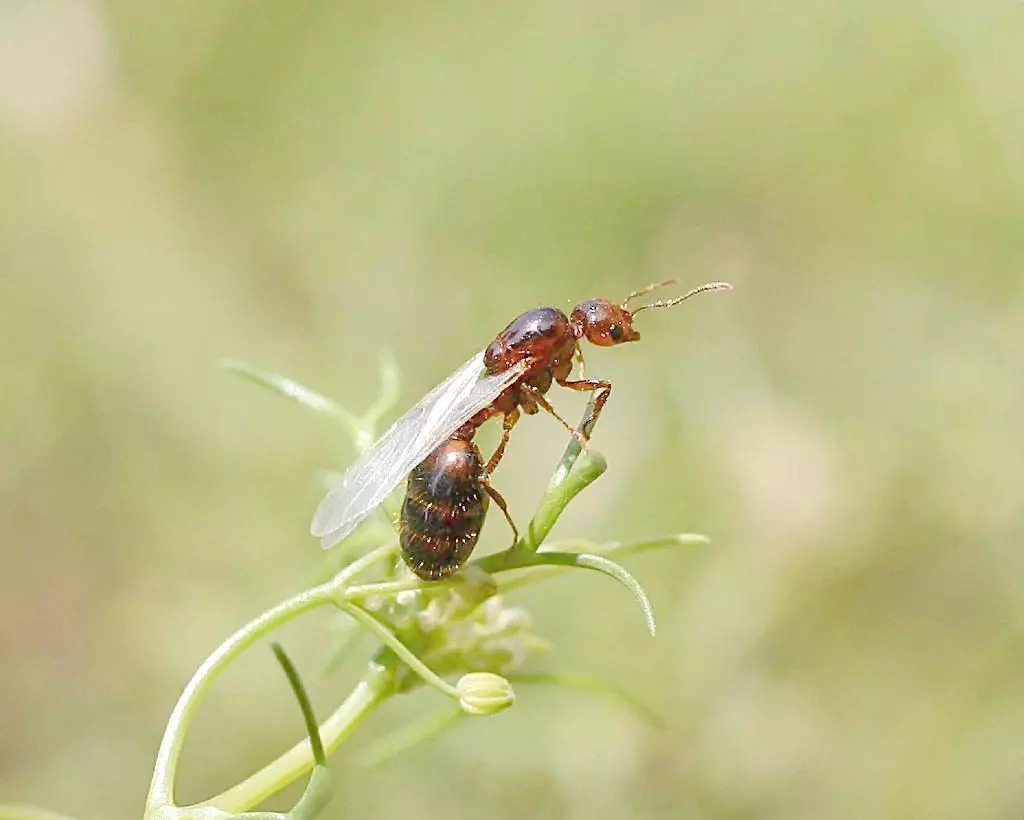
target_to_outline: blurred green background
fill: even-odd
[[[307,527],[321,492],[316,473],[352,459],[350,444],[323,420],[216,370],[224,355],[288,374],[361,410],[376,393],[376,350],[389,347],[403,370],[402,407],[410,405],[525,308],[624,293],[656,279],[732,280],[737,290],[641,317],[642,343],[589,353],[589,370],[616,383],[594,441],[612,467],[564,516],[557,534],[615,540],[689,529],[711,534],[714,546],[631,561],[653,598],[662,631],[651,641],[629,596],[605,578],[576,576],[517,595],[555,646],[544,667],[596,674],[631,688],[666,715],[667,727],[653,730],[598,697],[526,688],[513,711],[465,724],[436,743],[365,773],[358,756],[376,736],[439,704],[436,692],[417,692],[376,715],[333,759],[342,784],[329,816],[473,818],[1019,818],[1024,816],[1024,178],[1024,6],[1017,2],[567,3],[392,3],[10,0],[0,5],[0,557],[0,800],[35,802],[81,818],[138,817],[166,716],[193,669],[231,629],[317,578],[323,558]],[[254,652],[219,684],[185,750],[183,799],[198,800],[231,784],[301,736],[300,719],[269,652]],[[495,479],[519,521],[528,518],[566,439],[543,415],[522,424]],[[284,633],[324,715],[347,692],[356,671],[319,676],[330,619],[313,617]],[[492,515],[479,551],[505,546],[508,530]],[[583,398],[553,389],[552,401],[575,420]]]

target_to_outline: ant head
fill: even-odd
[[[604,299],[592,299],[582,302],[574,308],[570,316],[570,322],[576,332],[577,337],[584,337],[593,344],[601,346],[610,346],[623,342],[640,340],[640,334],[632,328],[632,315],[624,306],[616,305]]]
[[[569,319],[578,337],[584,337],[594,345],[609,346],[640,339],[640,334],[633,327],[633,319],[637,313],[650,308],[662,308],[674,306],[699,293],[715,290],[730,290],[733,286],[724,282],[713,282],[698,287],[675,299],[657,301],[640,306],[631,311],[626,307],[631,300],[664,286],[677,283],[677,279],[670,279],[648,286],[632,293],[620,304],[616,305],[604,299],[593,299],[582,302],[574,308]]]

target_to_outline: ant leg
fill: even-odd
[[[582,426],[584,439],[584,445],[589,438],[590,433],[611,393],[612,385],[610,381],[593,379],[581,379],[579,380],[559,380],[558,384],[567,388],[579,391],[597,392],[593,411],[589,417]]]
[[[497,448],[487,463],[483,472],[485,476],[489,476],[494,470],[503,456],[508,443],[511,431],[517,422],[520,416],[519,408],[515,408],[503,416],[502,433],[502,437]]]
[[[579,364],[580,374],[581,379],[585,379],[585,368],[586,370],[584,354],[578,345],[575,350],[574,357]]]
[[[579,431],[562,418],[558,413],[542,394],[537,390],[529,385],[524,384],[522,387],[530,391],[531,397],[536,403],[539,406],[545,410],[561,423],[570,434],[580,442],[581,446],[585,448],[587,444],[586,436]]]
[[[501,510],[513,532],[513,545],[518,542],[519,538],[518,530],[508,510],[506,502],[502,495],[496,490],[492,486],[486,476],[481,476],[480,482],[487,493],[494,501]]]

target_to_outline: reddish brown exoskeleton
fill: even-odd
[[[484,350],[484,364],[488,373],[495,374],[526,365],[525,371],[488,406],[475,414],[469,423],[477,427],[493,415],[503,414],[503,430],[501,442],[486,466],[486,474],[492,472],[504,454],[512,427],[518,422],[520,411],[535,415],[540,407],[550,413],[576,436],[578,432],[561,418],[544,396],[553,383],[578,391],[598,391],[592,414],[581,427],[586,430],[593,426],[610,395],[613,384],[604,379],[569,379],[575,361],[584,362],[580,344],[582,338],[597,346],[611,346],[640,339],[640,333],[633,328],[633,318],[642,310],[674,306],[702,292],[732,289],[728,283],[715,282],[702,285],[679,297],[645,304],[630,311],[629,302],[658,288],[677,283],[674,278],[634,291],[620,304],[596,298],[579,303],[568,316],[557,308],[543,307],[525,312],[512,321]]]
[[[511,431],[522,413],[533,414],[545,408],[586,445],[586,438],[561,418],[544,396],[554,383],[579,391],[597,391],[593,411],[580,429],[590,430],[611,394],[612,383],[602,379],[570,378],[575,361],[584,364],[579,342],[584,339],[598,346],[609,346],[640,339],[632,324],[636,314],[646,309],[671,307],[701,292],[731,289],[727,283],[708,283],[674,299],[655,301],[629,310],[629,302],[662,286],[675,283],[673,279],[638,290],[618,304],[598,298],[579,303],[568,316],[556,307],[535,308],[518,316],[492,342],[425,397],[355,461],[338,484],[321,501],[310,528],[326,549],[342,540],[411,471],[401,522],[403,556],[415,573],[428,580],[450,575],[465,561],[475,545],[486,512],[488,495],[497,502],[516,533],[503,498],[489,484],[488,478],[503,457]],[[502,440],[485,466],[473,441],[477,429],[493,415],[503,415]]]
[[[420,577],[427,580],[439,580],[455,572],[466,560],[476,545],[488,508],[489,496],[495,500],[508,518],[505,500],[490,486],[479,450],[471,439],[460,437],[458,432],[434,450],[410,472],[400,518],[400,546],[405,563]]]

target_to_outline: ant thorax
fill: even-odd
[[[541,307],[525,312],[514,319],[487,347],[484,354],[484,363],[489,373],[500,372],[525,359],[530,359],[536,363],[530,370],[538,370],[545,366],[551,366],[565,359],[571,359],[576,345],[576,337],[569,319],[560,309],[549,307]]]

